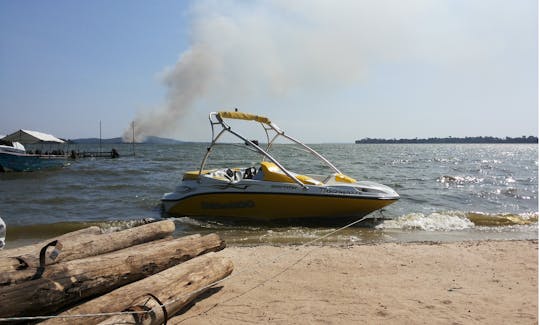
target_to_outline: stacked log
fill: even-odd
[[[161,221],[110,234],[97,234],[92,232],[52,239],[45,245],[3,251],[0,256],[0,318],[52,315],[64,309],[58,316],[63,317],[51,319],[45,323],[69,323],[80,322],[91,324],[103,321],[111,323],[129,320],[133,322],[144,318],[146,323],[162,323],[209,287],[213,283],[228,276],[233,271],[232,263],[211,253],[223,249],[226,244],[216,235],[194,235],[173,239],[174,221]],[[121,312],[125,310],[146,310],[144,314],[122,314],[108,320],[104,316],[74,320],[72,315]]]
[[[204,256],[188,261],[144,279],[119,288],[107,294],[94,299],[59,314],[59,316],[71,316],[98,313],[111,313],[116,311],[135,310],[150,310],[146,315],[130,314],[117,315],[107,319],[107,316],[98,316],[84,319],[84,324],[99,324],[137,323],[137,319],[145,318],[152,320],[152,324],[159,324],[164,322],[165,314],[173,315],[202,293],[207,290],[207,286],[223,278],[231,273],[233,269],[232,263],[227,259],[215,256],[214,253],[209,253]],[[49,320],[41,324],[64,324],[73,323],[73,319],[67,317]]]
[[[21,255],[29,254],[33,252],[38,251],[52,240],[47,240],[35,244],[23,246],[16,248],[8,249],[4,250],[0,250],[0,257],[18,256]],[[69,239],[87,235],[98,235],[102,233],[101,227],[96,226],[93,226],[67,233],[56,237],[55,239],[60,240],[67,240]]]
[[[44,254],[41,266],[51,265],[62,261],[68,261],[102,254],[139,244],[171,236],[175,228],[174,221],[162,221],[148,224],[113,233],[103,234],[96,234],[94,227],[84,231],[80,231],[76,234],[68,234],[50,241],[11,250],[1,251],[0,256],[0,285],[13,284],[30,279],[36,273],[35,269],[40,266],[40,255]]]
[[[30,257],[31,255],[38,256],[41,249],[51,242],[50,240],[39,243],[6,250],[0,250],[0,285],[9,284],[9,280],[6,276],[7,273],[16,270],[21,270],[25,268],[25,263],[22,256]],[[101,234],[101,229],[96,226],[90,227],[71,232],[57,237],[56,240],[63,242],[64,241],[69,241],[70,239],[88,235],[97,235]],[[49,249],[48,254],[53,253]],[[18,278],[12,274],[13,278]],[[19,275],[17,276],[24,277],[23,275]]]

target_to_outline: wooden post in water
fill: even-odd
[[[134,132],[135,127],[135,123],[136,122],[132,121],[132,153],[134,157],[135,155],[135,130]]]
[[[102,146],[102,135],[101,120],[99,122],[99,156],[101,156]]]

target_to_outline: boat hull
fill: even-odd
[[[5,152],[0,152],[0,168],[4,171],[14,171],[18,172],[25,171],[34,171],[43,169],[56,168],[63,167],[66,163],[66,157],[62,156],[45,156],[25,154]]]
[[[260,220],[297,219],[306,218],[339,218],[362,217],[374,211],[382,208],[396,201],[398,198],[373,198],[354,196],[316,195],[284,193],[200,193],[173,200],[162,199],[164,209],[169,215],[178,216],[226,217]]]

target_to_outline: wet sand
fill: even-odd
[[[474,241],[453,243],[390,243],[344,247],[329,246],[289,247],[260,246],[254,247],[230,247],[219,253],[233,260],[235,270],[230,277],[199,299],[182,314],[172,319],[168,324],[251,324],[255,323],[288,324],[538,324],[538,241]]]

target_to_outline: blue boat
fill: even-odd
[[[10,171],[33,171],[52,168],[58,168],[67,164],[67,156],[63,154],[52,154],[28,153],[22,143],[28,144],[43,143],[65,143],[64,141],[49,134],[36,131],[24,130],[20,130],[0,139],[0,170],[5,172]]]

